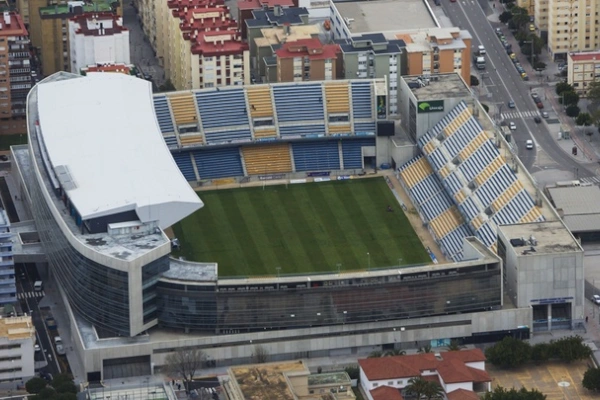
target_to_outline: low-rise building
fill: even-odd
[[[81,68],[78,72],[82,75],[86,75],[90,73],[120,73],[128,75],[139,76],[140,72],[134,65],[130,64],[97,64],[95,65],[89,65]]]
[[[237,21],[239,24],[242,34],[242,39],[247,40],[247,29],[245,21],[254,18],[253,13],[255,11],[273,11],[276,6],[284,8],[294,7],[298,7],[297,1],[291,0],[239,0],[237,3],[238,16]]]
[[[334,80],[340,78],[341,62],[341,55],[340,46],[336,44],[322,44],[318,38],[304,39],[292,42],[286,42],[275,52],[277,60],[277,82],[291,82],[317,80]]]
[[[86,66],[97,64],[130,64],[129,30],[123,26],[122,18],[117,16],[110,12],[102,13],[86,13],[75,16],[69,20],[69,32],[71,72],[78,73]]]
[[[0,381],[7,381],[24,380],[35,375],[34,362],[34,348],[36,337],[35,330],[31,316],[0,318]]]
[[[393,391],[400,392],[410,385],[410,379],[419,378],[437,383],[443,391],[448,399],[459,399],[463,400],[478,399],[476,393],[490,390],[491,384],[491,379],[485,368],[485,356],[480,349],[469,349],[471,350],[454,351],[435,353],[427,353],[377,358],[359,359],[360,377],[360,385],[369,400],[382,399],[383,392],[387,392],[385,399],[402,399],[402,396],[396,397]],[[402,331],[398,330],[394,334],[401,335]],[[385,387],[392,389],[381,389]]]
[[[224,386],[229,399],[234,400],[255,399],[302,400],[321,400],[325,399],[352,400],[356,399],[351,387],[351,380],[346,372],[311,374],[305,363],[301,360],[286,362],[259,364],[228,368],[229,381]]]
[[[587,90],[590,84],[600,78],[600,52],[587,52],[569,53],[567,59],[568,72],[567,77],[567,81],[581,97],[585,97],[587,94]]]

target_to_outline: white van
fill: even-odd
[[[34,291],[42,291],[43,289],[43,282],[41,281],[35,281],[33,287]]]

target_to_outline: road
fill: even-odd
[[[16,265],[16,273],[17,291],[23,312],[30,314],[36,330],[37,344],[40,345],[41,351],[35,354],[35,359],[36,363],[46,359],[48,365],[43,370],[54,375],[60,373],[60,368],[57,362],[57,355],[54,348],[45,326],[45,322],[42,317],[39,307],[39,302],[42,298],[39,293],[33,290],[33,283],[40,279],[34,264],[20,264]]]
[[[549,158],[557,164],[556,168],[566,171],[578,170],[581,178],[594,176],[593,172],[587,169],[569,156],[558,145],[548,130],[545,123],[535,123],[532,115],[539,115],[539,111],[531,97],[531,90],[535,87],[540,85],[535,82],[524,82],[508,56],[502,44],[495,34],[495,28],[501,28],[507,37],[511,34],[503,24],[492,24],[488,19],[486,13],[491,13],[491,3],[486,0],[459,0],[454,3],[444,0],[442,6],[446,14],[455,26],[469,30],[473,36],[472,45],[473,53],[481,43],[486,49],[486,57],[487,63],[483,81],[491,95],[491,99],[480,99],[485,103],[495,104],[502,107],[502,114],[509,112],[522,115],[509,121],[515,121],[518,130],[513,131],[513,138],[517,144],[519,157],[525,166],[532,174],[540,169],[536,164],[539,149],[543,150]],[[526,150],[525,143],[529,138],[535,142],[535,150]],[[516,109],[508,109],[507,103],[512,99],[515,103]]]

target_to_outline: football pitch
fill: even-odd
[[[174,232],[182,248],[173,254],[191,261],[218,262],[219,276],[260,276],[344,271],[427,263],[431,260],[383,177],[353,180],[209,191],[200,192],[199,196],[205,204],[203,208],[174,226]]]

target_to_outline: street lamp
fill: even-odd
[[[367,252],[368,264],[368,269],[370,269],[371,265],[370,254],[371,253]]]

